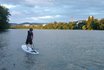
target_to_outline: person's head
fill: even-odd
[[[33,31],[33,28],[28,29],[31,31]]]

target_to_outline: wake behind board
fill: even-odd
[[[32,54],[38,54],[40,53],[36,50],[32,50],[32,48],[28,47],[28,49],[26,45],[22,45],[21,48],[26,52]]]

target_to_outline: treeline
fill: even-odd
[[[64,22],[56,22],[50,23],[43,25],[45,24],[41,25],[28,25],[30,26],[21,25],[11,26],[11,28],[28,28],[41,29],[71,29],[72,30],[76,29],[79,30],[77,29],[84,30],[104,30],[104,19],[99,19],[101,20],[96,19],[95,20],[93,16],[89,16],[87,20],[83,20],[66,23]]]
[[[86,30],[104,30],[104,19],[99,19],[101,20],[96,19],[95,20],[93,16],[89,16],[87,21],[82,22],[85,24],[81,26],[81,29]]]
[[[0,5],[0,29],[5,29],[9,28],[9,22],[8,24],[9,20],[10,19],[8,19],[10,14],[9,11],[9,9],[5,7]]]
[[[30,28],[37,29],[74,29],[75,24],[74,23],[70,23],[58,22],[52,22],[54,23],[49,23],[45,24],[41,25],[43,24],[39,25],[31,25],[27,26],[23,25],[15,25],[11,26],[11,29],[26,29]]]
[[[62,22],[58,22],[50,23],[45,26],[41,27],[44,29],[73,29],[71,30],[75,29],[86,30],[104,30],[104,19],[99,19],[101,20],[96,19],[95,20],[93,16],[89,16],[87,20],[83,20],[77,21],[66,23]]]
[[[42,26],[42,29],[75,29],[75,23],[71,22],[67,23],[63,22],[53,22],[55,23],[50,23],[44,26]]]

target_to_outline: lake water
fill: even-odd
[[[104,31],[91,31],[73,30],[34,30],[34,43],[35,47],[34,48],[39,51],[40,54],[38,55],[33,55],[26,53],[21,49],[21,45],[25,43],[26,36],[27,34],[27,30],[23,29],[21,30],[12,30],[12,29],[5,32],[0,32],[0,70],[104,70]]]

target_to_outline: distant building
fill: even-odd
[[[23,24],[23,26],[30,26],[30,24]]]
[[[35,26],[39,26],[37,25],[32,25]]]
[[[43,26],[46,26],[46,24],[43,24]]]

